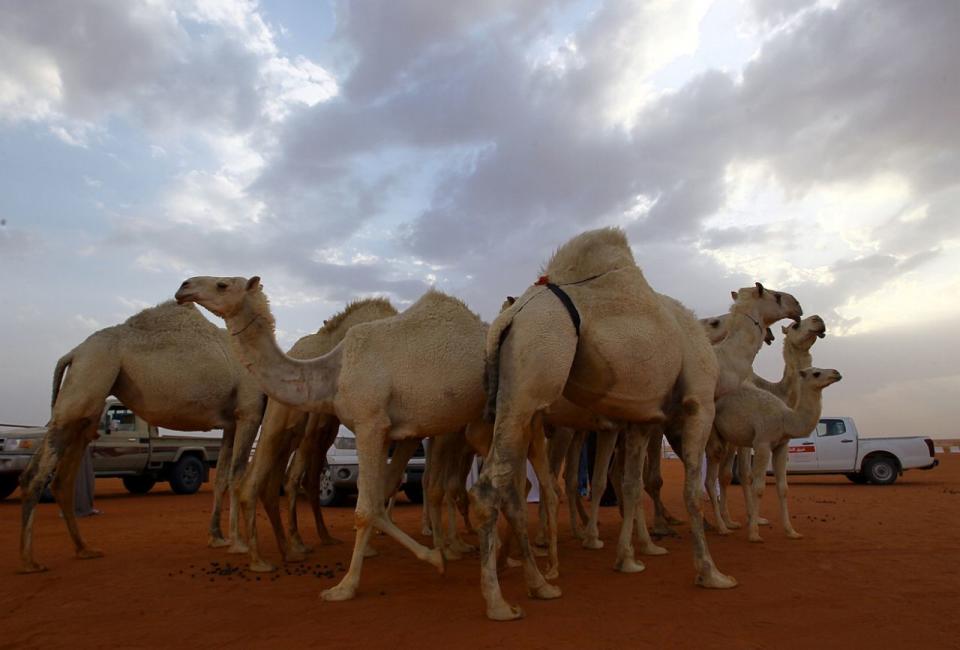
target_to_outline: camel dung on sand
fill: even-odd
[[[486,325],[460,301],[433,289],[396,317],[356,325],[347,332],[342,342],[326,355],[305,361],[289,358],[276,346],[273,318],[258,279],[201,277],[187,279],[176,293],[177,301],[195,301],[225,319],[238,351],[270,397],[301,410],[334,415],[355,433],[360,468],[355,521],[357,532],[350,568],[340,584],[322,593],[326,600],[352,599],[358,587],[365,549],[373,527],[384,531],[417,556],[443,571],[443,557],[440,549],[427,549],[394,525],[384,510],[387,440],[404,441],[456,432],[464,427],[490,428],[481,421],[486,397],[483,386]],[[524,560],[538,572],[531,553]]]
[[[508,621],[524,614],[503,599],[496,571],[494,526],[499,512],[505,513],[522,545],[529,545],[525,533],[526,515],[516,477],[520,472],[523,447],[542,410],[562,396],[599,415],[628,423],[625,441],[624,517],[617,559],[622,570],[636,570],[631,539],[635,519],[645,450],[649,436],[668,420],[665,405],[683,410],[683,456],[686,473],[684,491],[693,533],[697,582],[704,586],[724,588],[737,584],[716,569],[706,544],[698,502],[700,462],[713,418],[716,375],[710,376],[689,355],[680,323],[649,286],[635,262],[624,234],[619,228],[588,231],[560,247],[543,271],[541,281],[531,287],[494,321],[487,336],[488,418],[494,419],[493,445],[472,496],[480,524],[482,568],[481,582],[489,617]],[[528,591],[537,596],[550,597],[549,585],[535,567],[525,572]],[[708,344],[698,323],[693,320],[697,338]],[[680,385],[684,389],[680,400],[669,399]]]
[[[235,545],[243,546],[238,534],[236,488],[245,466],[266,402],[256,380],[231,353],[227,332],[208,322],[193,305],[179,305],[171,301],[139,312],[121,324],[97,331],[59,360],[53,378],[52,413],[46,436],[21,477],[22,495],[21,572],[34,572],[46,569],[34,560],[32,548],[32,527],[36,507],[46,481],[53,474],[52,488],[79,558],[99,557],[103,553],[89,548],[80,535],[74,515],[74,480],[85,448],[94,438],[106,398],[113,394],[140,417],[158,427],[186,431],[222,428],[224,432],[220,455],[222,471],[217,472],[210,529],[210,546],[228,545],[220,530],[221,501],[229,481],[231,492],[230,531]]]
[[[255,571],[271,571],[276,568],[260,556],[255,523],[256,500],[260,498],[273,528],[278,545],[287,562],[303,561],[308,550],[300,535],[296,515],[296,501],[299,485],[303,481],[322,545],[339,543],[327,532],[319,502],[319,483],[327,452],[337,434],[340,423],[334,414],[313,414],[270,398],[263,421],[257,450],[246,477],[240,487],[240,503],[250,548],[250,568]],[[326,321],[319,330],[298,340],[287,354],[294,359],[310,359],[322,356],[335,348],[353,325],[395,316],[398,312],[385,298],[371,298],[352,302],[343,310]],[[284,485],[288,497],[289,543],[280,521],[278,501],[280,484],[288,459],[296,449]]]

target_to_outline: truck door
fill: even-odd
[[[852,471],[856,463],[857,447],[857,440],[855,430],[847,426],[843,419],[837,418],[825,418],[820,420],[816,432],[817,459],[821,470],[834,471]]]
[[[92,444],[92,450],[95,472],[100,473],[119,473],[124,472],[137,473],[143,470],[149,458],[149,435],[138,427],[138,420],[132,411],[123,405],[114,403],[107,406],[99,432],[101,437]]]
[[[788,455],[788,472],[793,472],[816,471],[818,468],[818,451],[816,441],[816,429],[807,436],[803,438],[791,439],[788,443],[789,452]]]

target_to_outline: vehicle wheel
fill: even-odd
[[[341,501],[341,496],[334,485],[331,471],[329,467],[324,467],[321,473],[318,489],[319,493],[319,504],[324,507],[337,505]]]
[[[405,483],[402,489],[409,501],[416,504],[422,504],[424,499],[422,483],[418,481],[416,482],[409,482]]]
[[[194,456],[184,456],[174,466],[171,472],[169,483],[174,493],[178,494],[187,495],[196,493],[202,484],[204,473],[204,467],[202,462]]]
[[[2,474],[0,477],[0,501],[11,495],[17,488],[19,483],[19,476],[16,474]]]
[[[121,478],[125,487],[130,493],[137,494],[146,494],[153,488],[156,483],[156,477],[145,475],[129,476]]]
[[[863,472],[866,478],[872,483],[878,485],[888,485],[893,483],[897,480],[898,469],[895,462],[892,459],[884,457],[877,457],[868,460],[864,465]]]
[[[847,479],[856,484],[864,484],[868,483],[868,478],[864,474],[859,472],[849,473],[845,475]]]

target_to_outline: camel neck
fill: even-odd
[[[782,352],[784,363],[783,375],[778,384],[786,397],[785,402],[792,408],[797,406],[799,398],[799,371],[812,365],[812,356],[807,348],[803,348],[785,338]]]
[[[304,410],[320,412],[332,412],[333,390],[339,365],[339,352],[307,361],[293,359],[284,353],[277,344],[270,319],[246,309],[227,320],[228,329],[232,335],[230,339],[235,351],[248,369],[256,377],[265,393],[280,402]]]
[[[822,410],[822,388],[809,388],[799,390],[799,399],[796,407],[791,409],[791,414],[786,421],[786,432],[789,438],[806,437],[817,426]]]

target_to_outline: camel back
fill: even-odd
[[[624,232],[618,228],[605,228],[585,232],[570,240],[559,248],[541,270],[541,274],[549,277],[550,282],[557,284],[577,282],[615,270],[628,267],[637,267]]]
[[[381,298],[370,298],[352,302],[343,310],[326,321],[323,327],[316,333],[300,338],[289,351],[289,356],[296,359],[312,359],[328,353],[341,342],[349,329],[356,324],[388,318],[397,315],[397,311],[388,300]]]
[[[147,333],[170,332],[181,332],[185,330],[194,330],[198,332],[209,333],[220,329],[204,318],[197,308],[191,303],[181,305],[172,300],[160,304],[154,307],[145,309],[124,321],[123,326],[133,330]]]

